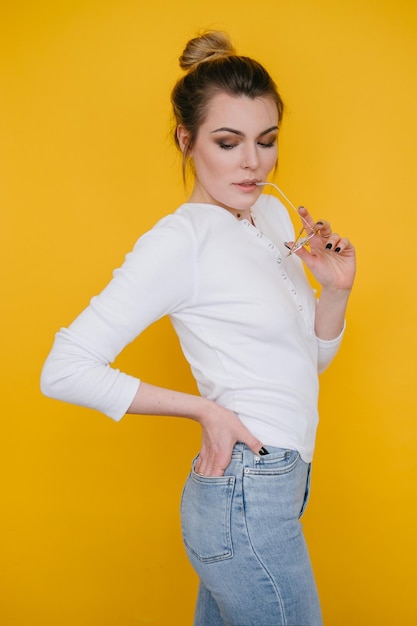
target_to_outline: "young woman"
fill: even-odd
[[[306,503],[317,421],[318,375],[336,355],[343,333],[345,311],[355,272],[355,253],[350,242],[332,231],[327,221],[314,222],[305,209],[299,211],[311,237],[309,250],[303,247],[289,254],[295,238],[287,211],[276,198],[263,192],[263,185],[277,162],[277,138],[284,108],[273,80],[257,61],[236,55],[226,35],[211,31],[188,42],[179,64],[186,72],[173,89],[172,102],[176,120],[175,139],[182,152],[184,172],[189,161],[194,174],[194,188],[188,201],[142,236],[108,286],[68,328],[60,330],[42,372],[42,390],[48,396],[95,408],[118,421],[125,413],[168,415],[194,419],[202,425],[202,444],[184,489],[181,505],[184,543],[189,557],[201,580],[194,626],[318,626],[322,623],[315,584],[299,520]],[[108,367],[118,353],[153,321],[169,314],[202,395],[196,396],[155,386]],[[319,302],[307,282],[302,261],[306,264],[321,285]]]

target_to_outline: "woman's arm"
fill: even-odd
[[[331,340],[337,338],[342,332],[344,327],[346,311],[350,293],[350,291],[340,290],[322,289],[316,311],[315,326],[315,332],[317,337],[324,340]]]
[[[222,476],[230,460],[233,447],[238,441],[245,443],[255,454],[259,454],[263,444],[253,436],[243,424],[235,413],[203,397],[159,387],[142,382],[129,408],[127,413],[140,414],[162,415],[189,418],[199,423],[202,428],[202,440],[201,449],[196,467],[196,471],[206,476]]]
[[[321,292],[316,312],[315,329],[317,337],[323,340],[331,340],[337,338],[343,330],[347,305],[353,284],[356,270],[356,260],[355,249],[348,239],[340,237],[337,233],[333,233],[328,222],[319,222],[315,224],[305,209],[300,209],[300,215],[311,223],[314,228],[320,227],[318,234],[310,240],[310,251],[302,247],[297,253],[321,285]]]
[[[257,454],[262,446],[244,426],[235,413],[201,397],[153,386],[110,366],[122,349],[154,321],[184,305],[193,298],[194,282],[194,242],[187,225],[179,216],[171,216],[161,221],[159,225],[140,239],[120,269],[116,270],[112,281],[90,304],[69,327],[60,331],[43,368],[41,379],[41,387],[44,394],[54,398],[95,409],[119,421],[125,413],[160,415],[189,418],[197,421],[202,426],[202,444],[197,471],[209,476],[221,476],[230,459],[234,444],[238,441],[244,442]]]
[[[196,470],[207,476],[221,476],[229,463],[234,444],[239,441],[245,443],[257,455],[263,445],[245,427],[235,413],[203,397],[151,385],[115,369],[82,337],[72,329],[61,329],[58,334],[53,348],[43,368],[41,379],[41,389],[47,396],[75,404],[95,409],[117,420],[121,419],[125,413],[169,416],[193,419],[200,424],[202,429],[202,446]],[[94,325],[91,324],[91,310],[87,310],[73,325],[86,336],[88,328],[93,335]],[[96,330],[99,321],[93,316]]]

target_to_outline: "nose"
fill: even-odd
[[[249,169],[254,170],[258,167],[259,163],[259,157],[257,147],[256,145],[247,143],[245,146],[242,154],[242,158],[241,167],[244,169]]]

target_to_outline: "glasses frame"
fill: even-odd
[[[287,256],[291,255],[301,248],[309,244],[310,240],[319,232],[319,227],[311,226],[305,218],[299,214],[299,210],[295,206],[278,186],[274,183],[266,181],[268,182],[260,182],[255,184],[258,186],[264,186],[268,185],[273,187],[278,192],[289,207],[296,213],[303,223],[303,226],[298,234],[298,235],[290,248]],[[304,232],[306,234],[303,236],[302,236]]]

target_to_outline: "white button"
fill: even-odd
[[[254,458],[255,462],[259,462],[261,460],[259,456],[254,456]]]

